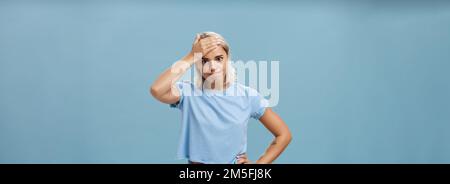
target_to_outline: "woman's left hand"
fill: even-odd
[[[238,155],[237,164],[251,164],[252,162],[248,159],[247,154],[244,154],[239,156]]]

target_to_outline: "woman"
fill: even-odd
[[[230,163],[245,164],[252,163],[247,157],[247,125],[249,118],[258,119],[275,137],[265,152],[256,162],[261,164],[273,162],[283,151],[291,140],[291,135],[287,126],[281,118],[267,106],[267,101],[256,90],[234,82],[234,69],[229,62],[229,46],[222,36],[213,32],[204,32],[196,36],[192,49],[188,54],[161,74],[151,87],[151,94],[160,101],[181,110],[182,114],[182,125],[180,141],[177,154],[179,159],[188,159],[189,163]],[[198,76],[195,84],[188,82],[175,82],[194,64]]]

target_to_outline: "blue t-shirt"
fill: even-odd
[[[227,89],[222,91],[198,88],[192,83],[188,81],[184,81],[175,83],[180,92],[180,99],[178,103],[169,105],[181,110],[182,117],[181,132],[179,145],[177,155],[178,159],[187,159],[194,162],[209,163],[234,163],[236,160],[236,156],[247,151],[247,125],[250,118],[258,119],[264,114],[265,110],[268,105],[268,101],[261,96],[256,90],[237,83],[232,83]]]

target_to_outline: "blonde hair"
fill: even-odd
[[[225,39],[219,34],[214,32],[201,32],[203,33],[199,33],[200,39],[202,39],[210,37],[217,37],[221,38],[224,42],[224,44],[220,44],[225,51],[228,57],[227,56],[228,59],[226,65],[226,71],[224,84],[227,85],[232,84],[236,79],[236,72],[230,61],[230,51],[229,46]],[[196,85],[199,89],[203,87],[203,83],[204,81],[202,76],[201,73],[197,67],[196,66],[195,75],[195,81]]]

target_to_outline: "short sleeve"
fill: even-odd
[[[170,107],[172,108],[176,108],[181,109],[182,107],[183,102],[185,97],[184,98],[185,94],[186,86],[185,86],[187,82],[183,82],[185,81],[181,82],[176,82],[175,84],[179,91],[180,98],[179,101],[173,104],[169,104]]]
[[[251,95],[250,97],[251,109],[251,113],[250,117],[255,119],[258,120],[262,117],[265,111],[268,106],[268,100],[265,99],[261,94],[256,92],[255,95]]]

